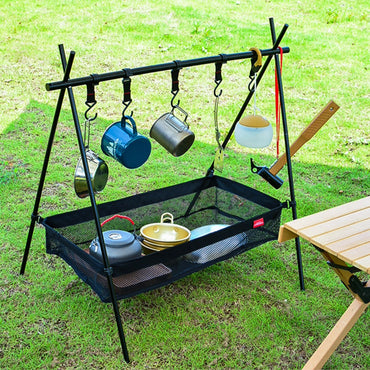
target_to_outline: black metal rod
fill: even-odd
[[[288,129],[286,114],[285,104],[281,71],[281,68],[279,60],[279,55],[275,53],[275,67],[277,78],[279,90],[279,94],[281,114],[284,132],[284,136],[285,148],[287,160],[287,167],[289,180],[289,184],[291,203],[292,212],[293,220],[297,218],[296,204],[294,186],[292,166],[290,153],[290,149]],[[302,291],[305,289],[304,284],[303,270],[302,263],[300,243],[298,236],[295,240],[296,246],[296,251],[299,274],[300,287]],[[275,46],[276,40],[275,29],[274,25],[273,18],[269,18],[272,40]]]
[[[254,91],[250,91],[234,121],[223,142],[222,147],[225,149],[235,129],[236,125],[241,118],[251,99],[253,97]],[[256,87],[259,84],[265,72],[269,65],[274,54],[270,54],[264,63],[257,77],[256,82]],[[279,50],[278,47],[284,36],[289,26],[285,24],[282,29],[280,33],[278,38],[276,39],[274,44],[272,50]],[[213,162],[207,172],[207,175],[211,173],[214,167],[214,162]]]
[[[46,84],[46,90],[51,91],[69,87],[73,87],[90,84],[99,84],[100,82],[118,79],[130,76],[132,76],[171,70],[175,68],[182,68],[219,62],[224,62],[236,60],[252,58],[255,54],[252,50],[247,52],[228,54],[221,54],[214,56],[185,60],[178,60],[162,64],[139,67],[131,69],[126,68],[118,71],[101,74],[92,74],[88,76],[72,79],[65,81],[51,82]],[[271,59],[273,55],[280,53],[280,50],[276,48],[261,50],[262,56],[269,56]],[[289,47],[283,47],[283,53],[289,53]]]
[[[108,284],[116,321],[122,350],[124,359],[128,364],[130,361],[122,325],[118,304],[115,293],[113,284],[112,275],[103,235],[95,197],[92,184],[87,160],[86,153],[79,121],[77,110],[72,88],[70,85],[67,89],[73,118],[80,151],[80,153],[87,182],[90,199],[94,217],[95,224],[101,248],[103,261],[108,281]],[[65,57],[63,45],[59,45],[63,67],[65,67]]]
[[[21,267],[20,274],[24,274],[28,257],[33,234],[38,212],[45,179],[50,156],[52,148],[56,130],[58,121],[62,106],[66,88],[61,89],[59,95],[50,133],[41,173],[37,192],[35,200],[33,212],[30,225],[26,244]],[[72,66],[75,55],[76,54],[72,51],[66,64],[63,81],[65,82],[68,80]]]

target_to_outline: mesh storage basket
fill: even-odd
[[[219,230],[198,237],[176,246],[141,256],[111,267],[113,273],[112,277],[117,299],[122,299],[165,285],[210,265],[241,253],[271,240],[277,240],[280,223],[281,209],[287,206],[274,198],[234,181],[217,176],[210,176],[98,205],[98,212],[101,222],[115,214],[125,215],[134,220],[135,226],[124,224],[119,220],[111,220],[108,228],[134,232],[147,224],[159,222],[161,215],[166,212],[172,213],[176,224],[182,225],[192,231],[206,225],[223,225]],[[48,253],[60,256],[75,270],[76,274],[94,290],[103,302],[111,301],[107,278],[103,263],[89,254],[90,243],[98,235],[92,209],[88,207],[83,209],[47,217],[41,221],[46,230],[46,249]]]

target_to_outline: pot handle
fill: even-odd
[[[127,116],[125,115],[121,120],[121,125],[124,130],[126,126],[126,120],[127,118],[130,122],[133,132],[133,136],[136,136],[137,134],[137,128],[134,119],[133,120],[132,116]]]
[[[171,213],[167,212],[168,213],[164,213],[161,215],[161,219],[160,222],[163,223],[167,220],[169,220],[172,225],[173,223],[173,215]]]
[[[174,105],[172,110],[171,113],[174,114],[174,110],[177,109],[181,111],[185,116],[184,120],[182,121],[189,127],[186,121],[188,116],[188,113],[184,110],[178,105]]]
[[[110,221],[116,218],[126,219],[127,220],[133,225],[135,225],[133,220],[129,217],[128,216],[124,216],[116,214],[116,215],[113,216],[107,219],[101,223],[101,227]]]

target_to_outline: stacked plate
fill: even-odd
[[[140,230],[141,240],[142,249],[145,254],[151,253],[155,251],[158,251],[178,245],[185,242],[189,240],[191,235],[190,230],[182,226],[173,223],[173,218],[172,214],[166,213],[161,216],[161,223],[154,223],[143,226]],[[171,222],[163,222],[168,219]]]

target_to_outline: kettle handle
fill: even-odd
[[[127,220],[133,225],[135,225],[133,220],[129,217],[128,216],[124,216],[116,214],[116,215],[113,216],[107,219],[101,223],[101,227],[107,223],[108,222],[116,218],[126,219]]]

